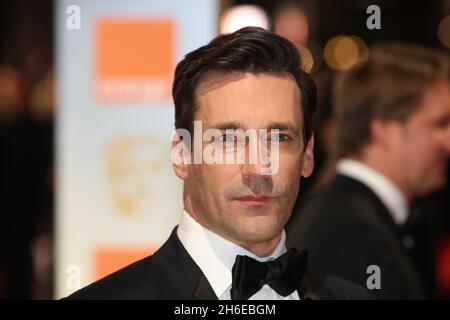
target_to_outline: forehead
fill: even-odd
[[[211,126],[219,122],[232,122],[241,123],[243,127],[252,128],[265,128],[271,123],[288,123],[293,127],[300,128],[303,122],[300,90],[296,82],[292,77],[282,74],[272,74],[264,73],[256,74],[236,72],[237,73],[210,73],[202,79],[196,91],[197,110],[194,119],[203,121],[205,126]]]

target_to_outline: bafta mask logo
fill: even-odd
[[[164,158],[164,150],[161,143],[155,139],[144,136],[130,136],[120,138],[112,142],[106,149],[106,166],[112,189],[112,197],[115,205],[122,214],[126,216],[133,216],[141,208],[151,201],[155,193],[157,187],[158,177],[162,171]]]

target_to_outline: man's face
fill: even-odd
[[[225,134],[225,128],[236,129],[279,129],[279,135],[275,137],[268,134],[269,138],[279,138],[279,168],[274,175],[261,175],[261,163],[249,164],[247,156],[244,164],[198,164],[186,165],[186,174],[177,174],[185,180],[185,207],[199,223],[223,237],[244,247],[277,239],[289,218],[299,190],[300,178],[311,174],[313,165],[312,152],[312,138],[305,149],[303,139],[303,119],[300,103],[300,91],[295,81],[288,76],[265,74],[253,74],[236,73],[229,75],[211,75],[202,80],[196,92],[198,109],[193,120],[202,121],[203,131],[212,128],[219,128]]]
[[[445,176],[446,168],[450,154],[450,83],[443,82],[430,88],[425,95],[422,102],[418,108],[410,117],[394,140],[394,146],[397,150],[394,151],[397,155],[402,174],[402,179],[408,194],[412,197],[422,196],[441,187],[445,184]]]

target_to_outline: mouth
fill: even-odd
[[[232,199],[243,205],[248,205],[253,206],[264,205],[269,203],[274,200],[274,197],[272,197],[265,195],[261,195],[257,196],[253,195],[246,195],[238,197]]]

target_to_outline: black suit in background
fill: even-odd
[[[367,288],[367,280],[370,275],[366,272],[369,265],[376,265],[380,267],[381,275],[381,290],[374,289],[369,292],[378,299],[420,299],[427,298],[415,261],[413,244],[412,240],[406,232],[396,225],[390,214],[379,198],[365,185],[354,179],[338,174],[325,188],[307,197],[294,214],[287,227],[287,240],[288,246],[300,247],[309,251],[310,266],[323,275],[332,274],[347,279]]]
[[[76,292],[68,297],[68,299],[106,299],[110,300],[119,299],[146,299],[175,300],[213,300],[217,298],[207,279],[185,249],[176,234],[176,227],[170,237],[164,244],[153,256],[145,258],[126,267]],[[310,272],[306,271],[301,285],[298,290],[299,296],[305,299],[369,299],[368,294],[362,288],[348,281],[331,276],[327,278],[322,282],[313,276]]]

